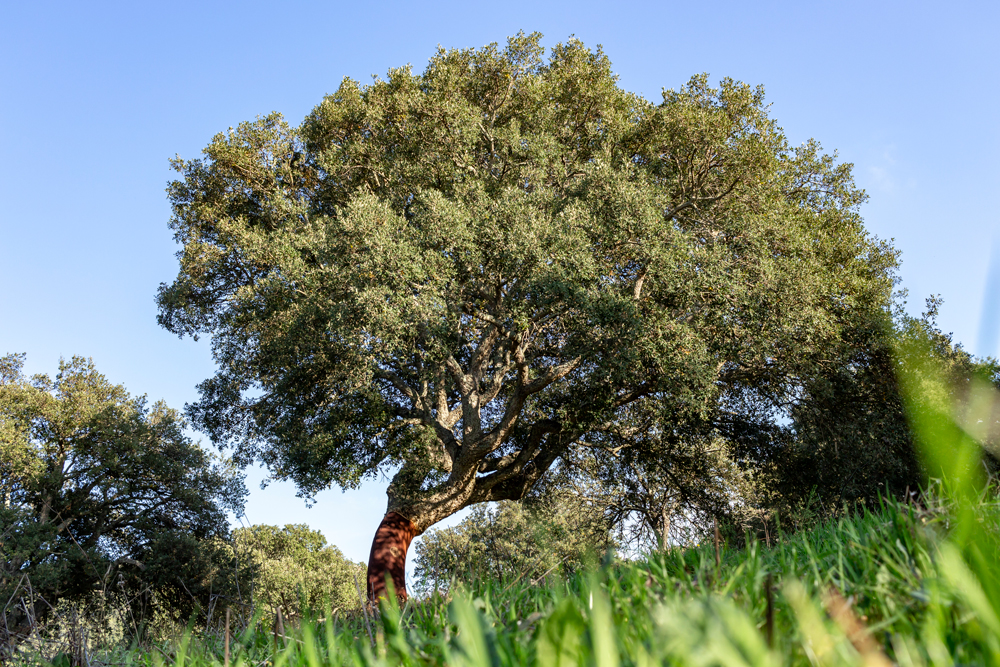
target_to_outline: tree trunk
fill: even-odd
[[[386,581],[386,574],[390,576],[398,599],[402,602],[407,599],[405,584],[405,565],[408,548],[412,540],[419,532],[416,525],[410,520],[395,512],[390,511],[386,513],[377,530],[373,541],[368,563],[367,578],[367,592],[369,600],[377,603],[378,599],[388,597]]]
[[[662,552],[666,552],[669,547],[668,543],[670,526],[670,514],[668,511],[668,506],[665,502],[662,507],[662,527],[661,550]]]

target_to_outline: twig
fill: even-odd
[[[717,569],[718,571],[721,567],[720,540],[720,535],[717,523],[717,519],[713,519],[715,551],[715,556]]]
[[[198,604],[197,600],[189,590],[179,575],[176,578],[191,598],[195,604],[197,609]]]
[[[521,573],[503,589],[502,593],[505,593],[515,584],[536,566],[537,566],[547,554],[543,553],[527,568],[521,571]],[[566,559],[568,556],[562,559],[557,565],[561,565]],[[551,569],[541,576],[544,578],[551,570]]]
[[[10,604],[13,600],[24,581],[26,574],[21,577],[10,598],[4,608],[4,615],[6,620],[6,612]]]
[[[547,570],[541,575],[537,578],[532,579],[532,585],[536,585],[547,577],[554,569],[562,564],[568,557],[568,555]]]
[[[277,660],[278,644],[278,638],[280,635],[284,641],[285,637],[285,630],[283,622],[283,618],[280,605],[278,606],[275,613],[275,617],[273,625],[273,631],[274,651],[275,661]]]

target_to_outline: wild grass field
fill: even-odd
[[[1000,505],[994,488],[964,491],[937,487],[912,502],[886,501],[875,511],[822,524],[811,530],[780,537],[773,547],[751,539],[745,548],[729,549],[711,542],[687,549],[674,549],[635,561],[609,561],[565,579],[494,581],[479,580],[397,606],[385,603],[368,617],[355,610],[326,610],[278,629],[271,619],[258,618],[241,628],[232,627],[227,656],[225,624],[221,619],[204,632],[186,633],[172,641],[80,656],[91,665],[198,667],[317,667],[321,665],[597,665],[767,665],[1000,665]],[[73,656],[62,655],[55,662],[71,663]]]

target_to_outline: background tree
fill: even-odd
[[[182,612],[193,605],[205,605],[215,576],[215,591],[225,590],[224,576],[218,573],[220,550],[213,546],[213,539],[228,536],[227,509],[239,513],[245,493],[242,479],[227,462],[215,460],[184,434],[184,423],[178,414],[160,402],[148,407],[144,397],[132,397],[121,385],[113,385],[97,372],[90,360],[77,357],[61,362],[55,378],[39,374],[29,379],[22,374],[24,355],[10,355],[0,358],[0,517],[0,592],[6,601],[30,579],[31,589],[50,604],[62,598],[80,598],[98,590],[108,597],[119,592],[119,582],[135,583],[140,605],[148,603],[150,593],[173,599],[173,606]],[[49,606],[39,599],[33,613],[42,617]],[[24,616],[12,609],[11,628]]]
[[[748,479],[750,474],[731,458],[730,444],[722,439],[692,438],[681,441],[657,443],[663,453],[655,460],[635,456],[631,446],[621,449],[589,448],[566,457],[549,484],[549,494],[586,499],[603,518],[603,522],[621,548],[635,554],[698,542],[712,530],[713,520],[745,519],[745,512],[757,498],[757,488]]]
[[[454,581],[470,582],[475,579],[509,583],[518,580],[537,580],[550,574],[565,575],[580,569],[588,562],[596,562],[615,546],[600,507],[585,497],[561,493],[561,488],[554,493],[534,493],[524,502],[502,501],[494,505],[478,505],[458,526],[428,531],[417,544],[414,562],[416,586],[426,592],[447,591]]]
[[[214,137],[201,159],[173,163],[183,177],[168,186],[181,271],[158,295],[160,324],[180,335],[211,334],[218,372],[200,385],[201,399],[188,410],[193,422],[243,463],[262,460],[277,478],[291,478],[306,495],[333,484],[349,487],[381,471],[392,474],[386,515],[376,534],[369,562],[369,591],[379,596],[387,573],[404,596],[403,566],[410,539],[443,518],[475,503],[521,498],[574,446],[631,443],[636,459],[654,459],[676,423],[703,432],[722,408],[733,414],[722,437],[740,439],[761,429],[737,411],[767,401],[764,417],[782,419],[807,376],[824,366],[848,316],[862,318],[886,308],[891,292],[896,252],[866,235],[857,208],[864,198],[846,165],[838,165],[813,142],[793,149],[767,112],[762,91],[727,79],[715,90],[700,76],[655,104],[621,89],[604,54],[574,41],[556,46],[545,63],[537,33],[476,50],[439,51],[421,76],[404,67],[366,87],[347,79],[295,129],[273,114]]]
[[[233,544],[241,562],[241,585],[251,587],[254,605],[272,616],[279,607],[286,618],[300,617],[306,610],[322,611],[328,603],[333,610],[356,609],[360,606],[356,585],[365,574],[365,566],[346,559],[337,547],[328,545],[324,536],[305,525],[290,524],[283,527],[260,525],[234,529]]]
[[[808,500],[822,514],[860,505],[876,507],[880,496],[902,497],[908,492],[916,493],[925,483],[927,474],[919,460],[901,387],[905,377],[928,367],[923,357],[929,355],[953,391],[948,404],[964,405],[963,396],[977,379],[1000,387],[1000,373],[995,359],[976,359],[937,326],[935,319],[941,301],[931,296],[920,319],[906,315],[900,301],[891,321],[876,329],[869,326],[846,329],[842,339],[845,350],[842,362],[810,377],[802,386],[802,397],[794,404],[784,437],[774,439],[774,446],[763,453],[767,483],[774,492],[770,500],[774,509],[787,510]],[[987,437],[987,463],[994,466],[997,449]]]

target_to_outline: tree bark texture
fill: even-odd
[[[407,599],[405,584],[405,565],[408,548],[412,540],[419,532],[416,525],[410,520],[395,512],[390,511],[386,513],[378,528],[374,537],[368,562],[367,579],[367,594],[369,600],[376,603],[380,598],[388,597],[386,575],[390,576],[398,599],[402,602]]]

